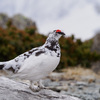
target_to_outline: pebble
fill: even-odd
[[[63,74],[59,74],[61,75],[55,74],[54,73],[52,76],[52,79],[51,78],[47,79],[45,79],[44,84],[45,82],[44,86],[45,85],[51,89],[55,91],[59,92],[64,95],[69,95],[77,97],[83,100],[100,100],[100,79],[97,80],[97,78],[96,80],[94,76],[93,78],[90,76],[89,75],[86,79],[86,77],[82,79],[84,80],[81,79],[81,81],[72,80],[68,80],[70,81],[63,79],[65,80],[61,79],[61,78]],[[87,80],[90,80],[91,79],[94,80],[90,82]],[[54,75],[54,77],[58,78],[57,79],[53,78],[53,76]],[[59,78],[60,76],[60,80],[59,80]],[[53,79],[55,79],[55,80],[51,80]],[[55,76],[57,75],[58,75],[59,76]],[[90,79],[88,78],[90,77]],[[60,81],[56,81],[58,80]]]

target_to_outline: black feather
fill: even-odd
[[[4,66],[4,64],[0,65],[0,70],[2,70]]]
[[[41,54],[46,52],[44,51],[38,51],[40,52],[36,52],[35,56],[39,56]]]

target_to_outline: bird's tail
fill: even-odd
[[[0,62],[0,70],[2,70],[5,66],[5,62]]]

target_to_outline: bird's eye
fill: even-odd
[[[56,32],[56,30],[52,31],[55,32]]]

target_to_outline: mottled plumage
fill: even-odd
[[[44,45],[39,47],[34,48],[24,53],[9,61],[5,62],[0,62],[0,70],[2,70],[6,71],[9,75],[10,76],[14,78],[18,78],[30,80],[31,82],[32,83],[36,81],[38,81],[43,78],[45,77],[56,68],[60,61],[60,55],[61,57],[60,48],[58,41],[61,36],[65,34],[59,30],[54,30],[56,31],[51,32],[48,37]],[[37,90],[40,86],[42,88],[43,86],[40,80],[39,85],[38,87],[32,85],[34,84],[31,84],[31,89]]]

